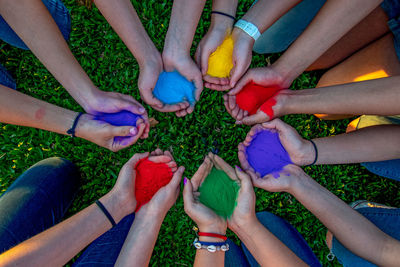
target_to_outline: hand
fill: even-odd
[[[283,77],[277,72],[273,66],[270,67],[250,69],[230,92],[226,95],[224,95],[224,103],[227,110],[233,118],[235,118],[237,124],[242,124],[251,125],[268,121],[275,117],[279,117],[288,114],[286,107],[287,99],[291,92],[290,90],[282,90],[290,86],[290,82],[285,81]],[[265,102],[254,115],[249,115],[247,111],[240,109],[236,102],[236,96],[248,82],[253,82],[259,85],[267,87],[272,87],[280,89],[276,94]],[[265,109],[270,110],[269,115],[264,112]]]
[[[143,119],[139,119],[136,124],[136,127],[130,126],[114,126],[103,121],[95,120],[93,116],[88,114],[83,114],[79,120],[76,129],[76,136],[84,139],[115,152],[127,147],[128,147],[137,142],[138,139],[146,134],[145,131],[147,127]]]
[[[231,218],[228,221],[228,225],[231,230],[235,232],[238,228],[248,227],[257,221],[255,210],[255,205],[256,197],[254,192],[253,185],[248,174],[241,170],[236,166],[235,172],[241,183],[241,185],[238,196],[237,200],[237,204]]]
[[[176,70],[182,75],[189,81],[194,82],[195,88],[196,88],[194,93],[196,101],[200,100],[200,96],[203,89],[203,83],[201,73],[198,67],[190,57],[189,55],[176,57],[169,56],[167,52],[163,55],[164,69],[169,72]],[[185,101],[181,110],[176,111],[176,116],[181,117],[186,115],[192,113],[194,109],[194,105],[190,105]]]
[[[142,116],[146,127],[145,128],[143,137],[147,138],[150,126],[148,120],[148,116],[146,111],[142,105],[135,100],[132,96],[126,95],[120,93],[112,92],[108,92],[102,91],[97,89],[93,95],[90,99],[90,101],[83,107],[88,113],[96,115],[98,112],[109,113],[115,113],[124,110],[130,111],[131,112]]]
[[[151,153],[149,160],[156,162],[161,162],[165,163],[170,167],[174,174],[170,182],[165,186],[159,189],[157,192],[148,203],[142,206],[138,213],[138,216],[153,215],[158,218],[164,218],[166,214],[176,201],[180,191],[180,183],[185,169],[182,165],[178,168],[176,164],[173,159],[172,155],[167,151],[164,152],[159,149]]]
[[[298,166],[292,164],[288,164],[290,165],[285,166],[283,170],[277,174],[269,174],[261,178],[252,178],[254,186],[258,187],[270,192],[280,192],[284,191],[292,194],[295,188],[300,184],[299,181],[304,178],[309,179],[309,176]]]
[[[310,165],[315,157],[315,153],[314,148],[311,142],[302,138],[293,127],[285,123],[279,119],[273,119],[275,120],[261,124],[253,126],[242,143],[239,144],[238,149],[238,157],[241,164],[244,169],[254,178],[260,178],[260,177],[249,164],[247,160],[246,149],[251,143],[254,136],[259,132],[265,130],[277,131],[280,141],[282,145],[288,153],[292,162],[299,166]]]
[[[136,154],[126,163],[124,165],[121,169],[117,180],[113,188],[108,194],[115,196],[119,201],[121,209],[123,210],[125,215],[132,213],[136,208],[135,187],[136,172],[134,168],[138,161],[146,157],[150,154],[148,152],[140,154]]]
[[[197,64],[201,70],[203,77],[205,81],[205,86],[212,89],[215,85],[219,85],[224,86],[229,85],[229,78],[220,78],[211,76],[207,74],[208,68],[208,61],[210,56],[224,40],[227,35],[231,33],[232,27],[232,23],[228,17],[228,23],[222,23],[215,25],[211,25],[207,33],[200,42],[197,48],[195,56]]]
[[[233,88],[249,67],[251,63],[252,57],[252,49],[254,45],[255,40],[242,30],[238,28],[235,28],[232,33],[232,35],[234,42],[233,59],[233,63],[234,67],[231,71],[230,80],[230,87]]]
[[[185,211],[188,215],[198,226],[201,232],[210,232],[225,235],[227,226],[225,219],[219,216],[213,211],[198,201],[199,194],[198,190],[201,184],[211,171],[213,167],[213,163],[209,156],[206,156],[204,161],[192,178],[191,180],[185,179],[186,183],[183,191],[184,207]]]

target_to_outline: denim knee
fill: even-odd
[[[65,39],[68,40],[70,35],[71,29],[71,18],[68,10],[62,2],[61,0],[42,0],[43,3],[47,8]],[[30,50],[26,45],[8,24],[3,18],[4,17],[0,16],[0,39],[8,43],[13,46],[26,50]]]

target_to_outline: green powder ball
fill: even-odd
[[[213,210],[215,213],[224,218],[229,218],[232,214],[237,204],[237,196],[240,188],[238,184],[230,178],[224,171],[213,168],[210,173],[205,179],[199,188],[200,196],[199,200],[203,204]]]

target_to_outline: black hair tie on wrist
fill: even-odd
[[[316,145],[314,141],[310,139],[311,140],[307,140],[311,142],[314,148],[315,152],[315,158],[313,162],[310,164],[305,166],[310,166],[315,165],[316,161],[317,163],[318,157],[318,150]]]
[[[217,11],[211,11],[211,14],[217,14],[225,16],[230,18],[234,20],[235,22],[236,20],[237,19],[233,16],[229,14],[223,12]]]
[[[76,117],[71,128],[68,131],[67,129],[67,134],[71,135],[71,137],[75,137],[75,130],[78,123],[79,119],[83,114],[81,111]]]
[[[98,200],[94,201],[101,210],[110,222],[112,224],[113,228],[116,224],[112,216],[107,210],[102,203]]]

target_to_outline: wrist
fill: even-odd
[[[297,174],[293,175],[293,179],[291,179],[291,182],[289,188],[286,190],[285,191],[290,194],[294,196],[297,200],[298,196],[305,194],[304,193],[311,184],[310,182],[314,181],[306,174],[302,171]]]
[[[111,190],[111,191],[99,199],[104,206],[117,224],[121,220],[127,215],[133,212],[134,208],[132,210],[132,204],[122,198],[120,194],[116,193]]]
[[[310,165],[314,162],[315,158],[315,150],[313,145],[310,140],[308,140],[302,139],[302,144],[300,150],[300,160],[299,165],[302,166]]]
[[[211,16],[211,20],[210,29],[213,30],[221,30],[226,31],[230,33],[232,30],[234,24],[234,20],[228,17],[218,14],[212,14]]]
[[[198,225],[199,231],[200,232],[208,233],[212,233],[221,235],[225,236],[227,227],[225,223],[225,225],[219,224],[216,224],[207,226]],[[208,241],[204,239],[216,239],[220,240],[220,238],[212,237],[206,237],[200,236],[199,239],[201,241]]]
[[[229,226],[230,230],[232,230],[240,239],[245,236],[252,236],[252,231],[258,227],[259,222],[257,218],[254,213],[254,217],[250,218],[246,220],[241,220],[234,223],[230,223]]]
[[[291,64],[287,64],[281,60],[280,61],[281,58],[274,63],[270,66],[276,72],[281,76],[282,80],[282,84],[284,88],[285,89],[289,88],[293,81],[297,78],[298,74],[298,72],[293,69],[290,65]]]
[[[241,29],[234,27],[233,31],[232,32],[232,37],[234,41],[235,44],[240,41],[243,42],[247,43],[249,46],[253,47],[255,40],[248,34]]]

